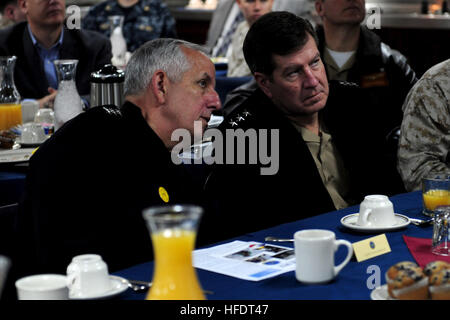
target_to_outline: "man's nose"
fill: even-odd
[[[305,71],[305,75],[304,86],[307,88],[312,87],[316,87],[319,83],[319,82],[313,71],[309,68],[306,68]]]
[[[221,104],[220,98],[216,90],[212,89],[212,90],[208,96],[207,97],[207,104],[208,108],[213,108],[211,109],[217,110],[221,109],[222,105]]]

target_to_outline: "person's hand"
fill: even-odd
[[[42,97],[44,98],[38,99],[39,104],[39,108],[53,108],[54,100],[56,96],[57,92],[57,90],[51,87],[48,88],[49,95]]]

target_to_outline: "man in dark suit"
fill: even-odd
[[[392,194],[393,187],[387,180],[393,175],[398,175],[394,164],[388,169],[381,155],[383,141],[375,134],[378,122],[371,122],[372,114],[364,107],[361,92],[356,85],[341,82],[329,84],[319,50],[316,34],[311,24],[304,19],[287,12],[271,12],[258,19],[251,27],[244,42],[244,56],[259,87],[226,118],[219,128],[224,134],[224,164],[217,163],[205,185],[219,213],[218,218],[219,230],[224,238],[257,230],[357,204],[368,194]],[[234,143],[230,139],[240,140],[241,144]]]
[[[111,106],[101,106],[90,109],[69,121],[38,149],[30,160],[25,190],[25,199],[21,208],[18,221],[18,257],[15,264],[20,273],[64,273],[73,256],[86,253],[100,253],[112,272],[152,259],[152,247],[149,233],[141,212],[151,206],[192,203],[201,205],[200,199],[201,189],[195,186],[185,168],[172,160],[172,148],[178,143],[172,140],[173,131],[181,128],[193,135],[195,121],[200,122],[204,130],[212,111],[220,108],[220,100],[214,89],[215,81],[215,69],[209,58],[201,51],[199,46],[181,40],[167,39],[156,39],[146,43],[134,53],[128,64],[125,77],[124,92],[126,101],[121,109]],[[200,227],[199,238],[209,229]],[[202,221],[208,220],[206,212]]]
[[[44,1],[32,0],[19,0],[19,6],[26,13],[27,21],[15,25],[0,31],[0,55],[7,56],[16,55],[17,59],[14,75],[15,84],[22,98],[38,99],[41,107],[52,102],[56,94],[58,83],[57,76],[53,61],[57,59],[75,59],[79,60],[77,67],[76,80],[77,90],[81,96],[87,98],[90,92],[90,74],[111,61],[111,45],[108,39],[97,33],[83,30],[69,29],[64,26],[65,12],[65,0]]]

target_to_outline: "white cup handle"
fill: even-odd
[[[369,223],[368,218],[371,213],[372,213],[372,209],[368,208],[364,210],[362,214],[360,214],[361,216],[362,222],[364,226],[367,226]]]
[[[77,290],[79,290],[79,284],[80,278],[79,280],[80,273],[74,270],[72,271],[67,273],[66,282],[67,280],[67,287],[68,287],[70,291]]]
[[[353,254],[353,250],[352,245],[349,241],[345,240],[335,240],[335,248],[336,252],[337,250],[340,245],[344,245],[348,248],[348,252],[347,256],[343,262],[337,266],[334,267],[334,275],[336,276],[345,266],[350,260]]]

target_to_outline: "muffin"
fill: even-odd
[[[385,275],[388,288],[388,292],[391,297],[393,297],[392,291],[393,287],[393,283],[394,279],[398,276],[399,272],[404,270],[413,268],[417,268],[418,266],[415,262],[407,261],[404,261],[397,263],[389,268]]]
[[[420,267],[413,267],[398,271],[396,277],[391,281],[392,289],[391,296],[397,299],[402,300],[423,300],[428,299],[428,286],[429,280]]]
[[[428,263],[423,270],[425,274],[425,275],[429,277],[429,280],[431,280],[432,275],[439,272],[444,269],[450,269],[450,264],[446,262],[442,261],[435,261]]]
[[[444,268],[439,271],[434,273],[430,278],[430,285],[429,290],[431,295],[431,299],[436,300],[450,300],[450,268]]]

